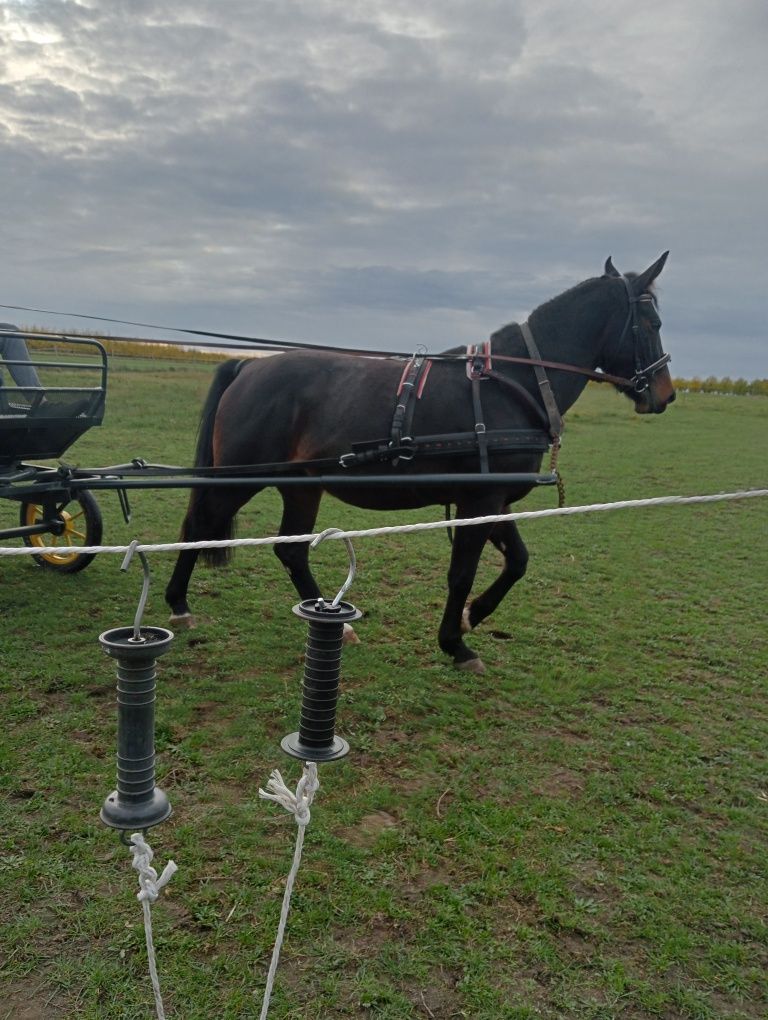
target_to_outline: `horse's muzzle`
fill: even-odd
[[[666,379],[654,379],[646,390],[634,397],[635,409],[638,414],[662,414],[669,405],[675,401],[676,393],[670,377]]]

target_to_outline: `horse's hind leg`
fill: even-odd
[[[528,561],[528,551],[514,522],[499,522],[493,526],[489,539],[504,556],[504,567],[498,578],[463,611],[463,628],[465,632],[474,628],[494,611],[516,582],[525,575]]]
[[[180,550],[171,578],[166,588],[165,599],[171,611],[169,622],[177,626],[190,627],[195,624],[188,604],[187,595],[190,580],[199,554],[198,550]]]
[[[187,542],[227,539],[233,537],[235,513],[259,490],[234,488],[233,489],[193,490],[190,497],[189,507],[183,522],[180,541]],[[181,550],[165,592],[165,599],[171,610],[170,622],[180,626],[190,627],[194,625],[187,598],[190,580],[201,549]],[[230,549],[202,550],[205,559],[213,565],[225,563],[229,557]]]
[[[280,536],[312,533],[317,516],[322,492],[320,488],[308,488],[303,491],[294,488],[281,490],[284,510],[279,532]],[[321,598],[321,591],[309,567],[309,543],[279,543],[274,546],[275,554],[286,569],[297,592],[302,600]],[[358,643],[359,639],[350,624],[344,624],[344,641],[350,643]]]
[[[279,536],[311,534],[316,520],[322,493],[320,488],[285,488],[280,491],[283,501],[283,514],[279,530]],[[321,598],[321,592],[309,567],[309,542],[302,543],[279,543],[274,546],[274,552],[285,568],[301,600]]]
[[[453,543],[448,578],[449,593],[440,628],[438,638],[441,649],[453,657],[454,663],[458,668],[480,673],[484,671],[483,663],[475,652],[465,644],[462,638],[462,614],[474,580],[480,556],[491,529],[489,525],[474,525],[457,528]]]

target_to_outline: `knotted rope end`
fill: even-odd
[[[303,769],[303,773],[294,792],[287,787],[279,770],[273,770],[266,784],[266,790],[259,788],[258,793],[261,799],[272,801],[279,804],[286,810],[293,815],[298,825],[304,827],[310,822],[310,807],[316,793],[320,786],[317,771],[317,765],[313,762],[306,762]]]
[[[130,843],[133,856],[132,867],[137,871],[141,888],[136,898],[141,902],[146,901],[153,903],[158,899],[160,890],[169,882],[179,868],[173,860],[168,861],[159,877],[157,871],[151,864],[154,857],[154,852],[144,838],[143,833],[132,833]]]

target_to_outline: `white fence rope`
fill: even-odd
[[[316,763],[308,761],[303,768],[303,773],[294,793],[287,787],[279,770],[273,770],[266,785],[266,790],[259,788],[259,797],[279,804],[294,815],[298,829],[292,865],[286,882],[278,928],[263,998],[260,1020],[266,1020],[270,1005],[273,986],[285,933],[292,894],[301,859],[306,828],[310,820],[310,810],[316,793],[320,787]]]
[[[523,511],[470,518],[449,519],[406,525],[398,525],[345,531],[339,530],[325,536],[330,539],[339,540],[397,534],[407,534],[440,529],[503,522],[511,522],[625,509],[703,504],[749,499],[768,495],[768,487],[734,492],[687,496],[668,496],[529,511]],[[173,552],[195,549],[233,548],[311,542],[320,536],[312,534],[235,539],[133,545],[135,551],[146,553]],[[0,547],[0,557],[11,556],[58,554],[71,550],[68,545],[24,547]],[[131,548],[131,544],[111,546],[72,546],[71,551],[81,554],[124,554]]]
[[[132,866],[138,873],[140,888],[137,898],[142,904],[149,971],[154,994],[156,1011],[158,1020],[165,1020],[165,1013],[157,969],[151,917],[151,904],[158,899],[160,890],[167,884],[178,869],[174,861],[169,860],[159,878],[156,870],[151,864],[154,857],[154,853],[142,834],[137,832],[130,837],[130,843],[133,856]]]

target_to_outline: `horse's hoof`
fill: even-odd
[[[486,668],[480,657],[473,658],[461,661],[455,661],[454,664],[456,668],[462,671],[469,672],[479,675],[485,674]]]
[[[190,612],[187,612],[182,614],[171,614],[168,622],[178,630],[190,629],[194,629],[196,625],[195,618]]]
[[[343,626],[343,636],[342,638],[343,644],[357,644],[361,643],[361,640],[353,629],[352,625],[345,623]]]
[[[469,633],[472,631],[473,627],[470,621],[470,606],[468,603],[464,608],[461,620],[461,633]]]

